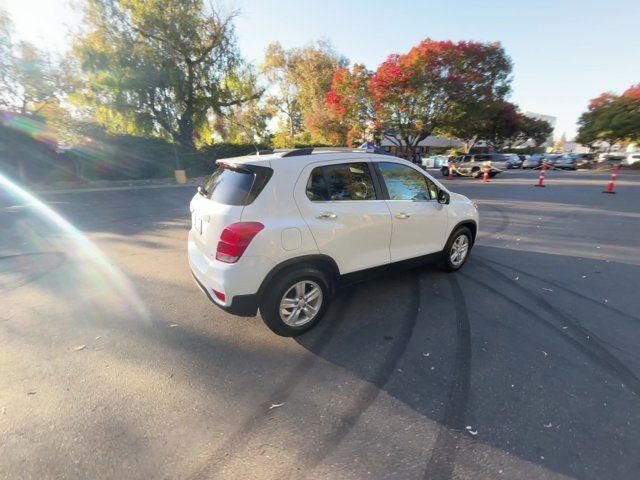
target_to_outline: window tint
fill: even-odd
[[[255,174],[251,172],[243,172],[232,170],[222,167],[218,167],[216,171],[207,179],[203,186],[204,194],[213,201],[219,203],[229,205],[246,205],[249,201],[251,189],[254,183]]]
[[[412,168],[405,165],[393,163],[382,162],[378,164],[386,185],[391,200],[412,200],[421,201],[437,199],[437,188],[435,184],[419,172]]]
[[[323,168],[315,168],[312,172],[307,183],[306,192],[308,198],[313,201],[327,201],[330,199],[323,171]]]
[[[351,163],[347,164],[330,165],[316,168],[312,171],[306,186],[306,193],[309,199],[313,201],[370,200],[376,199],[376,196],[371,176],[368,167],[366,163]]]

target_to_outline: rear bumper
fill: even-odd
[[[222,309],[239,316],[255,316],[259,303],[259,291],[262,281],[275,264],[267,257],[254,255],[245,255],[237,263],[231,264],[223,263],[211,258],[204,250],[192,229],[189,233],[188,246],[188,259],[191,272],[197,284],[210,300]],[[224,300],[218,298],[214,291],[224,295]]]
[[[259,305],[259,299],[257,294],[249,295],[237,295],[233,297],[230,305],[223,305],[214,299],[210,292],[208,290],[198,279],[195,273],[191,271],[194,281],[204,294],[208,297],[210,301],[223,310],[231,314],[239,316],[250,317],[256,316]]]

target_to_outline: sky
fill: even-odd
[[[279,41],[285,48],[301,46],[318,39],[326,39],[352,62],[362,63],[374,70],[390,53],[404,53],[426,37],[438,40],[500,41],[514,64],[511,100],[524,110],[557,117],[556,138],[565,133],[569,139],[576,133],[576,121],[591,99],[605,91],[621,92],[633,84],[640,83],[640,0],[541,0],[524,2],[497,0],[472,1],[388,0],[223,0],[223,8],[240,10],[236,28],[239,46],[246,59],[259,63],[269,42]],[[0,0],[0,6],[10,13],[18,36],[54,53],[69,49],[69,30],[75,28],[81,17],[69,0]]]

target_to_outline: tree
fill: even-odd
[[[231,108],[229,113],[225,115],[216,115],[211,122],[213,133],[217,134],[222,141],[230,143],[252,143],[256,145],[261,144],[270,144],[271,133],[268,130],[268,124],[274,113],[270,107],[264,105],[256,100],[252,100],[240,105],[237,105]]]
[[[578,122],[579,126],[577,141],[590,146],[599,141],[607,142],[610,147],[618,142],[627,141],[640,141],[640,87],[632,86],[621,96],[608,92],[602,94],[591,101],[586,112],[582,114]]]
[[[445,132],[462,113],[468,111],[470,105],[483,105],[503,99],[509,91],[511,63],[499,43],[435,41],[427,38],[407,53],[390,55],[378,68],[369,81],[367,95],[371,96],[370,102],[373,106],[373,115],[369,120],[380,128],[387,139],[406,150],[407,157],[411,159],[418,143],[434,133]],[[327,98],[336,112],[349,111],[348,103],[365,107],[370,101],[364,99],[354,102],[344,96],[336,88]]]
[[[325,101],[326,94],[330,91],[334,73],[347,65],[348,60],[335,51],[328,42],[321,41],[299,48],[286,50],[278,43],[271,44],[267,49],[264,63],[261,69],[272,86],[269,102],[277,109],[280,114],[288,135],[283,139],[289,147],[294,145],[299,137],[317,143],[341,143],[344,139],[346,132],[334,116]]]
[[[0,10],[0,106],[24,115],[36,115],[41,113],[45,108],[54,104],[59,105],[61,98],[69,91],[69,83],[65,77],[67,72],[67,66],[65,62],[52,60],[51,57],[28,42],[13,43],[13,28],[11,20],[6,12]]]
[[[343,123],[348,132],[347,144],[359,143],[367,141],[373,141],[380,126],[379,122],[375,121],[375,106],[369,89],[373,73],[367,70],[364,65],[356,64],[349,70],[345,68],[336,71],[333,77],[331,87],[325,98],[326,103],[330,108],[337,120]]]
[[[210,6],[207,10],[201,0],[185,0],[178,2],[171,0],[87,0],[84,9],[84,29],[75,40],[73,50],[85,76],[85,86],[79,103],[90,108],[95,117],[113,130],[165,134],[184,146],[194,147],[194,132],[206,125],[208,114],[225,114],[232,107],[259,97],[261,93],[256,87],[255,76],[243,62],[237,48],[233,26],[234,12],[224,14]]]
[[[540,146],[545,143],[553,132],[553,127],[547,120],[533,118],[520,113],[520,128],[517,136],[513,139],[509,146],[514,147],[520,146],[530,140],[533,141],[536,147]]]
[[[12,47],[12,39],[13,29],[11,21],[8,15],[4,10],[0,9],[0,106],[8,107],[11,101],[10,92],[12,89],[11,80],[12,60],[13,56]]]
[[[284,121],[284,125],[291,143],[296,135],[301,132],[303,128],[302,121],[302,113],[300,105],[298,101],[298,92],[294,77],[291,73],[292,68],[288,54],[279,43],[272,43],[267,48],[264,61],[260,71],[265,75],[268,82],[273,86],[273,91],[267,96],[267,104],[277,111]]]
[[[489,119],[484,121],[478,133],[479,138],[484,140],[498,151],[502,150],[505,146],[512,143],[514,138],[517,138],[521,131],[521,119],[522,115],[518,114],[515,105],[505,101],[500,103],[493,114]]]

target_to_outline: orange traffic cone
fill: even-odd
[[[448,178],[449,180],[453,179],[453,175],[454,163],[452,162],[449,163],[448,174]]]
[[[549,166],[545,163],[543,163],[541,167],[541,171],[540,176],[538,180],[538,183],[534,186],[541,187],[545,187],[544,183],[543,185],[545,174],[545,172],[548,167]]]
[[[614,166],[612,174],[610,180],[606,188],[602,193],[615,194],[614,187],[614,182],[616,178],[619,171],[619,166]]]
[[[484,166],[483,181],[484,183],[489,182],[489,168],[488,164],[485,163]]]

